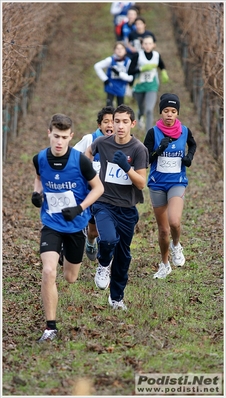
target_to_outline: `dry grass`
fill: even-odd
[[[35,72],[32,65],[37,54],[41,52],[43,45],[49,41],[51,35],[52,29],[55,25],[57,20],[62,14],[62,9],[58,3],[30,3],[4,2],[2,6],[2,24],[3,28],[2,35],[2,79],[3,83],[2,87],[3,103],[5,104],[9,101],[11,96],[15,96],[21,89],[25,83],[31,84],[35,77]]]
[[[191,64],[192,65],[196,65],[201,68],[205,85],[203,86],[208,88],[218,95],[223,101],[224,93],[224,81],[223,77],[224,69],[224,54],[223,50],[224,36],[224,3],[197,3],[175,3],[171,5],[181,31],[181,40],[185,40],[187,44],[189,53],[188,58]]]

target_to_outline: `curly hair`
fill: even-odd
[[[103,108],[98,112],[97,117],[97,123],[100,124],[101,124],[101,123],[103,119],[106,114],[112,114],[113,116],[114,111],[114,107],[110,106],[107,106]]]

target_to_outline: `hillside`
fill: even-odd
[[[159,259],[159,251],[157,243],[157,231],[150,204],[147,189],[145,189],[145,205],[139,205],[140,219],[134,238],[132,249],[133,258],[126,295],[126,300],[131,310],[128,315],[112,314],[107,306],[106,295],[96,290],[93,281],[95,267],[85,256],[78,283],[72,287],[64,283],[60,267],[58,281],[60,294],[59,309],[60,341],[46,347],[36,347],[35,340],[45,324],[40,297],[41,265],[39,254],[39,239],[40,223],[38,211],[31,204],[34,176],[33,155],[49,144],[47,134],[48,123],[52,114],[59,112],[68,114],[74,120],[75,134],[72,144],[78,141],[84,134],[95,130],[97,112],[106,104],[103,88],[93,69],[93,63],[113,53],[114,38],[110,3],[62,3],[63,16],[58,22],[54,39],[51,43],[25,119],[20,122],[18,136],[10,143],[6,162],[3,166],[3,236],[2,240],[3,256],[3,391],[6,396],[22,395],[71,395],[77,376],[86,376],[92,381],[96,395],[134,395],[134,372],[169,373],[222,373],[223,364],[223,176],[208,147],[206,137],[197,121],[196,112],[184,85],[183,73],[174,38],[170,14],[170,3],[140,3],[141,11],[147,22],[147,27],[154,32],[157,38],[157,48],[165,61],[170,80],[165,86],[161,85],[158,97],[165,92],[173,92],[179,95],[181,102],[180,120],[192,130],[197,143],[197,151],[192,166],[188,171],[189,182],[183,219],[183,241],[187,263],[183,270],[176,270],[161,285],[151,278]],[[132,98],[126,96],[126,103],[136,110],[136,104]],[[134,134],[143,141],[144,135],[136,128]],[[158,109],[156,105],[156,120],[158,117]]]

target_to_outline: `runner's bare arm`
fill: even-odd
[[[94,157],[92,154],[91,146],[90,146],[86,149],[85,153],[85,157],[86,156],[92,161]]]
[[[36,174],[35,180],[34,183],[34,192],[42,193],[43,189],[41,181],[40,176]]]
[[[129,171],[127,173],[134,185],[140,190],[144,189],[146,185],[146,169],[140,169],[135,171],[132,167],[131,167]]]
[[[80,205],[83,209],[84,210],[98,200],[101,195],[102,195],[104,191],[104,187],[100,179],[98,173],[93,179],[89,181],[89,185],[91,186],[91,189],[89,193]]]

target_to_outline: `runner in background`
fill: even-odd
[[[128,39],[130,34],[135,31],[136,31],[136,26],[135,21],[138,16],[139,12],[136,6],[131,6],[133,7],[130,7],[127,13],[127,22],[124,22],[121,27],[121,38],[120,40],[126,45]],[[127,54],[128,56],[128,52],[127,50]]]
[[[134,54],[128,73],[134,75],[135,79],[133,87],[133,94],[138,106],[138,127],[142,130],[146,129],[146,133],[153,125],[153,119],[154,109],[157,99],[157,93],[159,89],[160,82],[159,81],[158,68],[161,72],[161,83],[167,83],[169,79],[164,63],[160,54],[154,50],[155,46],[155,43],[152,36],[143,37],[142,44],[142,49],[138,53]]]
[[[104,84],[104,90],[107,94],[107,98],[106,103],[107,106],[113,106],[113,103],[115,96],[117,101],[117,105],[120,105],[124,103],[124,98],[126,90],[127,83],[133,81],[133,76],[128,74],[128,70],[131,62],[130,58],[126,54],[126,49],[125,45],[121,42],[116,42],[113,55],[106,58],[94,64],[94,68],[98,77],[101,79]]]
[[[135,2],[112,2],[110,10],[111,15],[115,16],[114,17],[113,22],[114,26],[114,30],[115,36],[117,41],[121,40],[121,27],[123,22],[127,22],[127,12],[130,7],[135,5]]]
[[[146,24],[145,19],[140,16],[138,16],[135,21],[135,25],[136,29],[131,32],[125,42],[127,49],[127,55],[129,55],[132,59],[134,54],[140,51],[142,47],[142,41],[146,36],[150,36],[153,38],[153,42],[156,43],[156,39],[155,35],[151,31],[146,29]]]
[[[97,125],[98,127],[94,133],[84,135],[82,139],[76,144],[75,144],[74,148],[84,153],[85,153],[86,149],[90,146],[95,139],[102,136],[109,136],[113,134],[113,119],[114,107],[108,106],[103,108],[98,112],[97,117]],[[86,254],[88,258],[92,261],[96,261],[97,251],[97,245],[96,240],[98,233],[96,228],[95,221],[94,217],[92,216],[88,224],[87,230],[86,249]],[[99,175],[100,168],[100,164],[99,155],[98,152],[94,157],[93,162],[93,166]]]
[[[136,6],[133,6],[128,10],[127,15],[128,22],[124,23],[122,23],[121,30],[121,39],[125,45],[128,43],[128,39],[130,34],[136,30],[135,20],[138,17],[139,11]],[[132,82],[128,83],[126,89],[125,96],[126,96],[132,97],[132,92],[133,80]],[[131,59],[133,54],[128,47],[126,47],[127,55]]]

